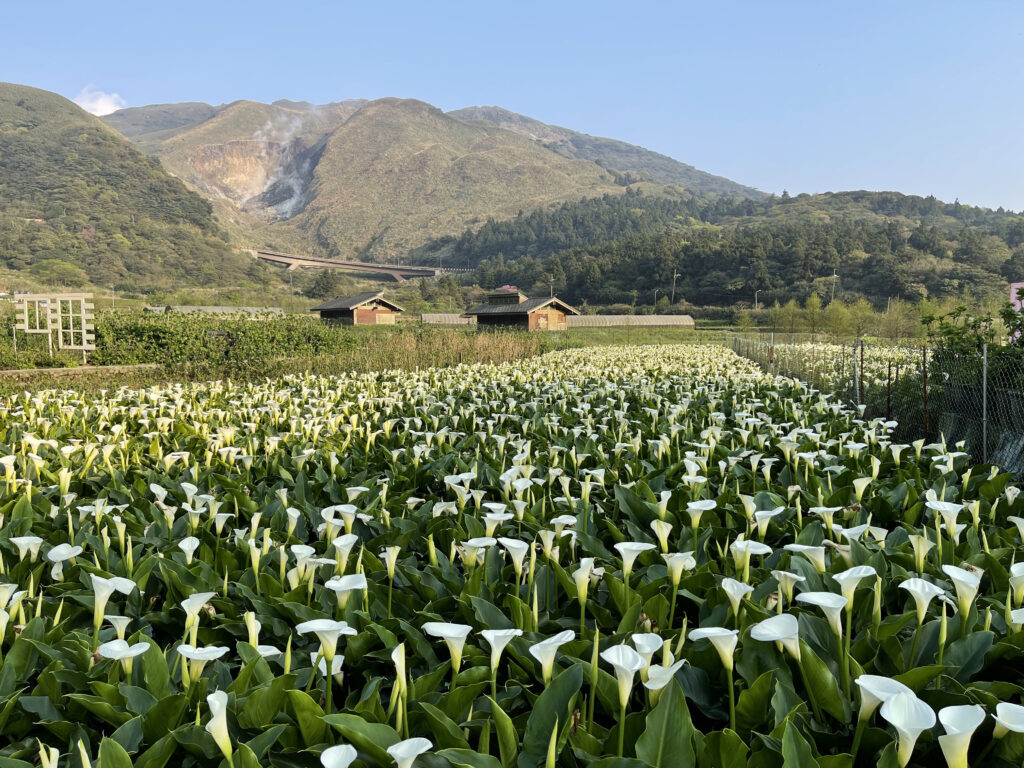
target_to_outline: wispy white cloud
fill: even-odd
[[[92,114],[100,116],[109,114],[127,106],[127,102],[117,93],[109,93],[95,89],[93,84],[86,85],[72,100],[81,107]]]

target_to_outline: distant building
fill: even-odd
[[[379,292],[369,292],[347,297],[338,297],[310,310],[319,313],[322,320],[348,325],[394,325],[398,314],[404,312],[403,308],[396,304],[383,298],[383,291]]]
[[[567,316],[581,314],[577,310],[556,297],[534,299],[530,299],[515,287],[506,285],[489,294],[487,298],[487,302],[464,313],[464,317],[475,318],[479,327],[501,327],[518,328],[526,330],[567,330]]]
[[[475,318],[467,317],[461,314],[445,313],[425,313],[420,315],[421,324],[435,325],[456,326],[470,326],[476,324]]]

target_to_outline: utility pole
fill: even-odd
[[[838,276],[837,270],[834,269],[833,282],[830,303],[834,302],[836,285],[837,280]]]
[[[756,312],[758,309],[758,295],[761,289],[759,289],[755,291],[755,302],[754,311]]]
[[[674,270],[672,288],[671,295],[671,299],[670,303],[674,305],[674,296],[676,284],[676,278],[682,275],[678,271]]]

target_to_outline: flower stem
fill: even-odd
[[[330,662],[326,662],[327,670],[328,674],[325,677],[325,714],[331,714],[332,708],[333,684],[333,678],[330,673],[333,667],[333,658]]]
[[[619,731],[618,736],[618,750],[617,754],[619,758],[623,757],[624,745],[624,737],[626,713],[626,705],[624,703],[620,705]]]
[[[907,669],[911,669],[915,667],[915,662],[921,629],[920,622],[915,631],[907,665]]]
[[[732,666],[727,669],[727,673],[729,700],[729,708],[730,730],[736,731],[735,693],[734,684],[734,674]]]
[[[866,719],[859,717],[855,731],[851,752],[851,758],[850,765],[852,766],[856,764],[856,759],[866,725]]]
[[[392,602],[393,582],[393,578],[389,578],[388,594],[387,607],[387,613],[389,620],[392,616]]]
[[[846,626],[846,635],[845,644],[842,636],[837,635],[837,642],[839,649],[840,680],[843,693],[848,700],[850,699],[850,649],[852,618],[848,612]]]

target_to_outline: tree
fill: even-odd
[[[809,331],[815,335],[822,327],[824,321],[821,298],[815,293],[812,293],[807,299],[804,306],[804,318]]]
[[[784,330],[790,334],[794,334],[801,328],[803,320],[802,311],[795,299],[791,299],[780,309],[780,322]]]
[[[866,299],[862,298],[849,307],[850,327],[855,337],[859,339],[875,330],[876,324],[876,314],[870,303]]]
[[[846,336],[850,333],[851,320],[849,311],[846,305],[841,301],[835,301],[830,303],[823,313],[824,325],[830,335],[835,339],[839,339]]]
[[[325,268],[317,276],[307,291],[307,297],[317,299],[332,298],[338,295],[344,284],[344,279],[341,275],[338,270]]]

